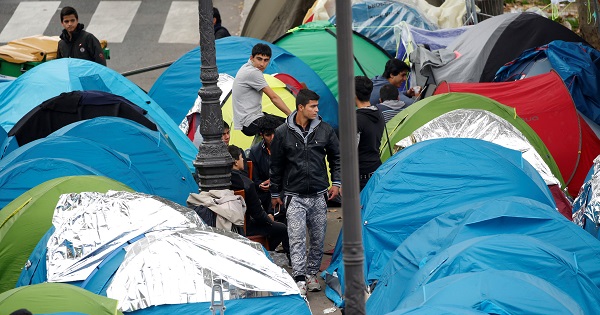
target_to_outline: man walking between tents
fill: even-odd
[[[338,196],[341,184],[340,177],[340,160],[339,141],[332,127],[318,116],[318,105],[319,96],[311,90],[303,89],[298,94],[296,100],[296,110],[286,119],[286,123],[277,128],[271,145],[271,164],[270,168],[272,204],[274,208],[282,205],[284,199],[287,213],[288,230],[292,268],[292,274],[302,295],[306,294],[307,289],[311,291],[320,291],[321,287],[316,276],[319,271],[322,257],[327,220],[327,201]],[[329,184],[325,160],[326,156],[329,163],[332,185],[328,191]],[[306,237],[307,229],[310,236],[310,242],[307,257],[306,250]]]
[[[267,44],[258,43],[253,47],[250,60],[239,69],[234,80],[232,90],[232,100],[234,127],[237,130],[241,130],[246,136],[253,136],[257,134],[259,130],[259,120],[266,115],[271,115],[262,112],[262,98],[263,92],[268,96],[275,106],[287,116],[291,112],[278,94],[269,87],[265,79],[263,73],[269,64],[272,54],[271,49]]]
[[[368,101],[373,89],[373,83],[367,76],[355,76],[355,95],[357,126],[359,175],[360,191],[364,188],[372,175],[382,163],[379,154],[379,149],[385,125],[383,117],[379,110]]]

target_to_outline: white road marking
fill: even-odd
[[[173,1],[169,11],[160,37],[158,42],[161,43],[199,44],[199,26],[198,1]]]
[[[141,3],[141,1],[101,1],[98,6],[86,30],[94,35],[100,40],[104,39],[108,41],[108,44],[113,43],[122,43],[126,34]]]
[[[9,21],[0,34],[0,42],[7,42],[24,37],[43,34],[62,1],[32,1],[30,2],[20,2],[17,8]],[[54,22],[60,23],[58,19]]]

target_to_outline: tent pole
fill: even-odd
[[[365,313],[365,285],[363,273],[363,265],[364,257],[362,241],[362,229],[359,198],[359,187],[358,183],[359,177],[358,169],[357,132],[355,102],[352,25],[351,1],[343,0],[336,0],[337,30],[338,79],[339,91],[339,126],[341,157],[341,174],[343,190],[342,198],[343,220],[343,257],[345,272],[345,296],[346,314],[360,315]]]

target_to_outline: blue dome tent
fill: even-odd
[[[316,92],[320,96],[319,105],[319,114],[336,129],[338,125],[337,101],[323,80],[307,65],[301,60],[284,49],[264,41],[253,38],[245,37],[230,36],[216,41],[217,63],[219,73],[225,73],[234,77],[241,66],[249,60],[252,48],[256,43],[268,44],[272,50],[271,60],[265,71],[266,74],[285,73],[306,84],[308,88]],[[185,117],[188,111],[193,105],[198,95],[198,91],[202,85],[200,79],[200,48],[196,47],[181,57],[167,69],[163,73],[156,81],[148,93],[168,114],[178,125]]]
[[[147,111],[152,120],[173,143],[190,170],[194,169],[192,163],[197,154],[197,150],[192,143],[178,128],[158,104],[136,85],[111,69],[90,61],[73,58],[63,58],[43,63],[31,69],[11,83],[5,90],[0,93],[0,126],[8,131],[24,116],[31,110],[43,102],[64,92],[83,90],[93,90],[107,92],[123,97]]]
[[[521,152],[514,151],[482,140],[457,138],[431,140],[420,142],[400,151],[385,162],[375,173],[361,193],[362,217],[363,227],[362,231],[365,255],[365,285],[378,279],[391,254],[409,235],[432,218],[462,205],[504,196],[522,196],[556,208],[551,194],[543,180],[534,168],[522,158]],[[341,305],[343,292],[342,235],[340,234],[334,252],[331,264],[324,273],[328,286],[325,293],[337,304]]]
[[[158,195],[185,206],[189,193],[198,193],[198,186],[194,180],[193,176],[179,155],[169,145],[166,139],[159,133],[127,119],[116,117],[99,117],[70,124],[52,133],[49,137],[61,138],[65,136],[87,139],[95,143],[104,145],[120,153],[127,155],[133,165],[141,172]]]
[[[431,260],[433,256],[452,245],[472,238],[491,235],[510,234],[527,235],[576,255],[579,267],[587,274],[597,287],[600,287],[600,244],[577,226],[571,223],[549,206],[526,198],[516,197],[506,197],[473,204],[451,210],[434,218],[410,235],[393,253],[367,303],[368,308],[382,311],[395,309],[400,303],[396,293],[402,291],[408,281],[419,269],[420,264]],[[395,298],[389,298],[392,291]]]
[[[24,192],[47,180],[68,175],[102,175],[121,182],[137,191],[154,194],[155,190],[145,177],[127,157],[104,145],[85,139],[64,136],[60,138],[46,138],[34,141],[12,152],[0,161],[0,209]],[[42,159],[66,161],[77,163],[79,172],[72,173],[73,168],[59,169],[46,172],[52,163],[46,163]],[[21,164],[34,159],[38,164],[33,163]]]
[[[387,293],[388,299],[392,295],[395,299],[402,300],[409,295],[422,289],[424,285],[439,279],[455,274],[478,272],[492,269],[517,271],[534,275],[546,281],[567,294],[584,310],[584,314],[593,314],[600,297],[600,290],[578,265],[579,260],[576,254],[564,251],[554,246],[529,236],[513,234],[502,234],[472,238],[451,246],[427,260],[422,262],[419,270],[414,273],[410,279],[405,279],[404,288],[401,292]],[[375,307],[370,310],[380,310]]]
[[[515,271],[488,270],[487,271],[452,275],[425,285],[422,290],[406,298],[401,307],[430,306],[448,306],[472,308],[487,314],[509,315],[514,314],[585,314],[580,306],[564,292],[546,281],[533,275]]]

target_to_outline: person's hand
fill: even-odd
[[[272,220],[270,221],[275,221],[274,218],[275,217],[271,214],[268,214],[268,217]]]
[[[331,186],[331,187],[328,192],[328,200],[331,200],[337,197],[340,193],[340,187],[336,186]]]
[[[282,198],[276,197],[278,198],[272,198],[271,202],[272,204],[273,209],[276,209],[278,205],[279,206],[283,205],[283,203],[281,199]]]
[[[270,179],[267,180],[263,182],[259,185],[259,188],[264,191],[269,191],[270,185]]]

